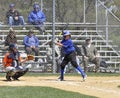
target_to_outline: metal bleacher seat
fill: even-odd
[[[86,37],[90,37],[95,44],[95,45],[99,50],[100,54],[103,54],[99,57],[102,58],[104,58],[109,65],[114,65],[114,67],[115,68],[119,68],[115,66],[118,66],[120,63],[119,61],[112,61],[112,60],[120,58],[120,56],[118,54],[114,55],[107,55],[108,53],[112,54],[110,53],[116,53],[116,51],[111,49],[118,46],[114,45],[106,45],[106,40],[102,39],[104,38],[104,35],[101,35],[102,30],[88,29],[89,30],[85,29],[80,29],[78,30],[74,27],[85,27],[87,25],[96,25],[94,24],[90,24],[74,23],[69,23],[69,27],[68,29],[72,34],[72,38],[73,42],[77,44],[80,48],[81,47],[81,43],[83,43],[84,42]],[[40,34],[38,30],[34,30],[35,33],[38,38],[39,36],[40,43],[42,44],[46,42],[46,41],[50,41],[52,36],[52,23],[45,23],[46,29],[46,33],[45,31],[44,35]],[[25,52],[24,47],[23,43],[22,45],[23,39],[23,38],[27,33],[29,30],[30,29],[24,30],[22,30],[21,26],[17,26],[13,27],[16,33],[16,35],[18,39],[18,44],[19,42],[18,46],[20,50],[20,52]],[[7,35],[9,31],[9,26],[5,25],[2,25],[2,28],[0,30],[1,35],[0,36],[2,39],[3,42],[4,40]],[[61,33],[61,29],[58,27],[65,27],[63,26],[67,24],[68,23],[56,23],[56,27],[57,27],[55,31],[55,37],[57,37],[61,38],[63,36],[59,33]],[[40,49],[41,49],[40,52],[42,55],[39,56],[39,58],[44,58],[48,57],[46,55],[47,49],[45,48],[48,48],[48,45],[39,45]],[[32,27],[33,29],[33,26],[31,25],[26,25],[26,28],[30,28]],[[69,28],[71,27],[73,27],[75,28],[73,29]],[[112,40],[107,41],[110,42],[112,42]],[[5,45],[1,45],[2,48]],[[107,50],[107,48],[110,48],[110,50]],[[1,58],[4,56],[2,55],[0,57]],[[0,51],[1,54],[3,52],[1,51]],[[112,62],[109,62],[110,61]]]

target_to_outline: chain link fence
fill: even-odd
[[[120,32],[119,33],[120,30],[119,25],[120,27],[120,23],[119,19],[114,16],[110,10],[103,5],[100,1],[101,0],[55,0],[55,25],[55,36],[59,37],[58,38],[62,39],[61,33],[61,32],[67,23],[68,25],[66,29],[72,30],[71,31],[71,32],[74,36],[76,33],[77,37],[73,37],[73,41],[75,38],[79,43],[76,44],[81,45],[81,44],[79,41],[81,39],[85,40],[83,39],[85,38],[80,38],[80,34],[86,34],[86,31],[89,30],[99,30],[103,32],[98,32],[99,34],[104,35],[102,40],[106,40],[106,43],[111,45],[115,45],[119,46],[114,48],[118,51],[119,51],[120,46],[119,43],[119,39],[120,37],[118,36]],[[46,24],[46,30],[48,30],[42,38],[41,44],[45,43],[50,40],[51,40],[53,32],[52,33],[53,26],[52,28],[53,16],[53,0],[1,0],[0,7],[0,21],[6,23],[6,19],[5,14],[9,7],[9,5],[11,2],[16,4],[15,5],[16,9],[18,9],[24,17],[26,24],[27,22],[27,18],[30,11],[33,10],[33,4],[36,2],[40,3],[41,9],[45,14],[47,19],[46,22],[51,24],[48,27]],[[59,58],[58,59],[58,55],[60,56],[60,48],[57,47],[57,48],[59,52],[58,54],[55,52],[55,58],[53,58],[52,54],[52,43],[48,45],[45,45],[48,47],[46,48],[43,47],[39,49],[42,51],[42,50],[46,51],[41,54],[43,56],[47,56],[47,58],[45,58],[39,59],[40,64],[35,63],[31,69],[31,71],[49,72],[53,72],[53,68],[52,61],[54,59],[56,63],[56,65],[55,72],[59,72],[60,68],[61,58]],[[112,42],[107,41],[109,40],[112,40]],[[32,63],[34,62],[29,62]],[[71,66],[70,69],[71,71]],[[46,35],[46,39],[45,37]],[[43,38],[44,36],[44,40]]]

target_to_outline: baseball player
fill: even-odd
[[[26,66],[24,69],[21,65],[21,63],[23,63],[27,61],[27,59],[23,60],[22,59],[20,56],[20,53],[18,51],[16,46],[14,45],[16,44],[10,44],[9,46],[9,50],[5,55],[3,59],[3,63],[6,73],[6,79],[7,81],[11,81],[11,77],[13,80],[18,80],[18,78],[24,75],[28,70],[29,66]]]
[[[86,79],[86,75],[83,71],[81,67],[78,65],[76,61],[76,57],[75,48],[71,39],[71,33],[69,31],[65,30],[64,32],[63,30],[63,39],[60,44],[60,42],[55,42],[55,44],[61,46],[63,48],[64,52],[65,55],[63,60],[60,66],[61,66],[61,75],[59,79],[61,80],[59,81],[63,81],[64,79],[64,70],[66,65],[70,62],[71,62],[72,66],[74,66],[81,74],[84,82]]]

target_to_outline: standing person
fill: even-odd
[[[65,55],[63,60],[62,61],[61,66],[60,64],[61,68],[61,72],[60,81],[63,81],[64,79],[64,70],[66,65],[70,62],[71,62],[72,66],[74,66],[81,74],[84,82],[86,78],[86,74],[82,71],[82,68],[78,65],[76,61],[76,57],[75,48],[71,39],[71,35],[69,31],[64,31],[63,34],[63,40],[60,42],[62,43],[56,42],[56,44],[62,47],[64,51],[64,53]]]
[[[46,21],[46,17],[44,13],[40,10],[40,8],[39,4],[34,4],[33,7],[34,10],[30,12],[30,13],[28,17],[28,22],[33,25],[35,25],[36,30],[37,29],[42,33],[44,33],[45,32],[44,23]]]
[[[81,50],[78,46],[74,44],[73,46],[74,46],[76,54],[76,61],[78,65],[80,65],[80,61],[78,57],[78,55],[81,56]],[[61,51],[61,58],[63,61],[63,59],[65,55],[64,53],[64,49],[62,47],[60,53]],[[65,68],[64,73],[66,72],[67,66],[69,68],[71,64],[70,62],[69,64],[67,64]],[[77,69],[76,71],[79,73],[79,71]]]
[[[29,66],[26,66],[26,68],[23,68],[21,65],[21,63],[23,63],[27,61],[27,59],[23,60],[21,59],[20,54],[15,45],[16,44],[10,44],[9,46],[9,50],[5,55],[3,59],[3,62],[2,62],[4,66],[6,73],[6,79],[7,81],[11,81],[11,77],[13,80],[18,80],[18,78],[24,75],[28,70]]]
[[[95,68],[95,72],[98,72],[100,64],[100,60],[98,51],[97,50],[93,44],[91,44],[91,39],[90,38],[86,38],[84,46],[83,44],[81,50],[83,64],[84,68],[84,71],[87,72],[88,61],[89,62],[91,62],[95,64],[96,65]]]
[[[9,6],[9,10],[7,11],[6,16],[8,20],[8,24],[9,24],[11,28],[13,25],[22,25],[24,30],[25,28],[26,30],[25,25],[25,24],[23,16],[20,15],[19,10],[18,12],[15,8],[15,4],[11,3]]]
[[[13,43],[16,45],[17,45],[17,40],[15,32],[12,28],[11,30],[10,28],[9,33],[6,38],[4,44],[4,46],[5,44],[4,49],[8,50],[10,44]]]
[[[34,31],[31,29],[30,31],[29,29],[28,35],[25,36],[23,40],[23,44],[25,45],[25,49],[28,55],[32,54],[34,51],[35,55],[36,56],[39,56],[39,49],[38,45],[39,47],[39,42],[38,38],[34,35]],[[38,61],[38,57],[35,58],[35,61]]]

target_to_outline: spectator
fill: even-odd
[[[8,49],[10,44],[12,43],[16,45],[17,45],[17,40],[15,32],[12,28],[11,30],[10,28],[9,33],[6,38],[4,44],[5,44],[4,49]]]
[[[32,54],[33,51],[35,54],[35,56],[38,56],[39,54],[39,46],[38,48],[39,44],[39,41],[37,37],[33,34],[35,32],[33,30],[29,30],[28,35],[25,36],[23,42],[24,46],[25,44],[25,49],[27,53],[28,54]],[[36,61],[38,61],[38,57],[36,57],[35,60]]]
[[[22,25],[24,30],[25,28],[26,30],[25,25],[25,24],[23,16],[21,16],[19,12],[15,9],[15,4],[11,3],[9,6],[9,10],[7,11],[6,16],[8,20],[8,24],[9,24],[11,28],[13,25]]]
[[[35,25],[36,30],[37,29],[42,33],[44,33],[45,32],[44,23],[46,21],[46,17],[44,13],[40,10],[40,8],[39,4],[34,4],[33,7],[34,10],[30,12],[30,13],[28,17],[28,22],[33,25]]]
[[[88,61],[89,62],[91,62],[95,64],[96,65],[95,70],[95,72],[98,72],[100,64],[100,60],[98,51],[97,50],[94,46],[95,45],[91,44],[91,39],[90,38],[86,38],[84,46],[83,44],[81,50],[83,64],[84,68],[84,71],[87,72]]]
[[[11,77],[13,80],[18,80],[18,78],[24,75],[28,70],[28,68],[32,67],[29,65],[28,67],[28,65],[24,68],[19,64],[23,63],[27,61],[27,59],[23,60],[21,59],[20,54],[15,45],[14,44],[10,44],[9,46],[9,50],[5,55],[3,59],[3,62],[2,62],[4,66],[6,73],[6,77],[7,81],[11,81]]]

